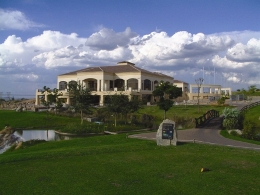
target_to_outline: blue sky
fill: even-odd
[[[220,0],[216,1],[202,0],[134,0],[130,1],[120,0],[15,0],[0,0],[0,92],[5,97],[7,92],[11,92],[11,96],[17,97],[21,95],[29,97],[33,97],[35,90],[46,85],[52,88],[56,87],[57,75],[70,71],[92,66],[114,65],[119,61],[127,60],[133,62],[140,67],[152,71],[158,71],[172,76],[176,79],[191,83],[197,78],[204,77],[205,83],[218,84],[235,89],[246,88],[251,85],[256,85],[260,89],[260,0]]]

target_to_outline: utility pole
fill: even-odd
[[[11,92],[7,92],[7,96],[8,100],[10,100],[10,96]]]
[[[203,78],[197,78],[199,79],[195,79],[195,81],[198,87],[198,98],[197,96],[198,102],[198,114],[200,111],[199,105],[199,101],[200,95],[199,97],[200,91],[200,89],[202,84],[204,80]]]

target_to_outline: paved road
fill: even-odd
[[[260,145],[250,144],[251,143],[242,142],[225,138],[222,136],[220,134],[219,122],[220,118],[216,118],[211,121],[205,128],[197,128],[186,130],[179,130],[177,131],[178,141],[181,142],[189,142],[202,143],[219,145],[242,148],[259,150],[260,152]],[[147,133],[137,134],[129,136],[129,137],[134,138],[147,139],[156,141],[156,132],[151,132],[153,133]],[[242,104],[238,104],[238,108],[240,109],[244,106]]]

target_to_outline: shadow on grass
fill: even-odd
[[[186,145],[191,143],[193,142],[188,142],[178,141],[177,144],[177,146]]]

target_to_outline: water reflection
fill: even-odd
[[[69,140],[77,137],[61,135],[54,132],[56,131],[52,130],[20,130],[15,132],[11,135],[1,141],[0,148],[0,154],[7,150],[11,145],[17,142],[21,141],[26,142],[24,141],[35,140],[43,140],[50,141]]]
[[[13,134],[16,136],[21,137],[23,141],[35,140],[36,139],[50,141],[68,140],[72,138],[72,137],[67,136],[58,134],[53,130],[19,130],[21,131],[17,131]]]

